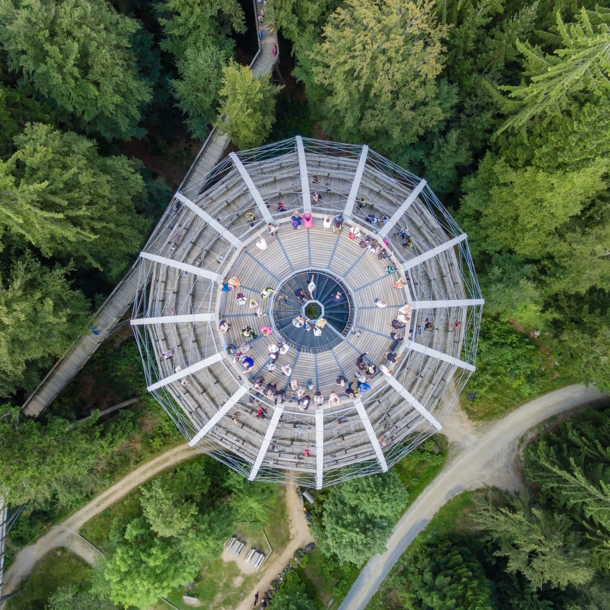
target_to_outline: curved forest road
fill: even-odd
[[[48,533],[40,537],[36,543],[23,548],[5,574],[3,594],[7,595],[18,588],[20,582],[32,572],[34,565],[50,551],[60,547],[68,548],[89,563],[93,563],[101,553],[76,534],[85,523],[125,496],[139,486],[163,471],[184,461],[201,455],[200,451],[192,448],[186,443],[173,448],[143,464],[130,473],[65,520],[58,527],[50,529]]]
[[[487,484],[510,490],[519,489],[522,485],[516,459],[520,440],[526,432],[550,418],[581,406],[607,399],[607,395],[603,395],[594,387],[586,388],[581,385],[573,385],[550,393],[523,405],[499,421],[467,430],[460,421],[460,412],[456,409],[447,419],[443,431],[453,441],[452,448],[456,447],[459,452],[423,492],[398,522],[387,544],[387,551],[382,555],[376,555],[367,563],[338,610],[363,610],[408,546],[429,522],[434,514],[452,497],[467,489],[474,489]],[[455,434],[456,427],[460,431]]]

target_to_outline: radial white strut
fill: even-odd
[[[216,317],[214,313],[204,313],[202,314],[174,315],[170,316],[154,317],[147,318],[133,319],[130,322],[131,325],[167,324],[178,323],[212,322]]]
[[[216,273],[188,264],[184,263],[168,258],[159,256],[145,252],[141,252],[140,257],[149,260],[191,273],[195,275],[209,279],[216,282],[220,276]]]
[[[267,430],[256,459],[248,478],[249,481],[253,481],[255,478],[260,468],[278,424],[280,418],[283,412],[283,406],[276,406],[273,416]]]
[[[189,441],[189,445],[192,447],[204,437],[228,412],[248,391],[248,386],[241,386],[210,419],[202,429]]]
[[[234,165],[239,172],[244,182],[249,190],[263,217],[266,223],[272,223],[273,219],[252,179],[244,166],[240,160],[233,151],[229,155]]]
[[[406,271],[453,247],[467,238],[467,234],[464,233],[459,236],[436,247],[402,264],[403,271]]]
[[[380,230],[378,234],[380,238],[385,237],[405,213],[425,187],[427,183],[426,180],[421,180],[412,191],[404,202],[388,221]]]
[[[388,472],[388,467],[384,455],[376,435],[363,404],[360,399],[355,399],[354,404],[361,419],[364,426],[365,430],[374,449],[378,460],[383,472]]]
[[[392,375],[386,377],[388,384],[393,388],[422,415],[429,422],[439,431],[442,429],[441,424],[426,410],[424,406],[399,383]]]
[[[205,211],[179,192],[177,192],[174,197],[194,212],[206,222],[211,227],[234,246],[239,249],[242,245],[242,241],[236,236]]]
[[[444,353],[412,341],[407,341],[404,349],[410,349],[418,352],[455,365],[461,368],[474,372],[476,367],[466,362],[448,355]]]
[[[365,167],[368,154],[369,147],[365,144],[362,148],[354,178],[346,204],[344,211],[344,216],[351,217],[353,210],[356,198],[360,185]]]
[[[213,364],[220,361],[223,357],[221,353],[216,353],[216,354],[188,367],[153,384],[147,388],[149,392],[165,386],[173,382],[188,376]]]
[[[427,309],[442,308],[466,306],[484,305],[485,301],[484,299],[463,299],[459,300],[445,300],[423,301],[413,301],[412,306],[413,309]]]
[[[300,136],[296,136],[296,140],[299,164],[300,174],[302,189],[302,198],[304,211],[308,211],[311,212],[311,200],[306,160],[302,137]]]
[[[323,425],[324,421],[323,408],[317,408],[315,413],[316,433],[316,489],[321,489],[323,482],[324,445],[324,432]]]

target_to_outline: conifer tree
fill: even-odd
[[[15,140],[18,150],[6,163],[0,162],[0,182],[3,188],[3,204],[0,208],[0,227],[40,249],[45,256],[57,256],[66,259],[74,258],[79,264],[101,267],[111,276],[118,276],[129,261],[129,257],[139,249],[148,222],[136,214],[135,204],[144,192],[143,180],[136,171],[137,164],[124,157],[100,157],[95,142],[72,132],[62,133],[44,124],[31,124]]]
[[[219,93],[221,102],[216,126],[220,133],[226,134],[235,145],[242,149],[252,148],[261,145],[269,134],[274,121],[274,96],[281,88],[271,84],[269,74],[256,78],[249,67],[233,63],[224,68],[223,79],[223,86]]]
[[[76,117],[87,131],[99,133],[107,139],[117,137],[128,138],[137,133],[136,127],[143,108],[151,97],[151,86],[137,74],[135,55],[131,49],[130,37],[140,28],[137,21],[111,11],[107,3],[100,0],[0,0],[0,43],[7,54],[9,66],[14,70],[22,70],[26,81],[30,81],[40,94],[54,102],[59,112],[68,113]]]

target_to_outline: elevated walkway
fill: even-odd
[[[23,405],[22,409],[27,415],[36,417],[51,403],[80,370],[114,328],[135,299],[138,282],[139,267],[137,262],[125,276],[88,324],[98,335],[88,331],[53,367]],[[179,190],[184,193],[197,194],[204,185],[206,176],[221,158],[230,141],[226,136],[220,136],[214,128],[206,140],[184,180]],[[259,50],[251,64],[252,71],[257,77],[271,71],[277,60],[272,51],[274,46],[278,45],[277,33],[266,25],[256,23],[263,34],[263,39],[259,41]],[[158,228],[156,228],[149,241],[155,239]],[[163,223],[163,217],[158,225]]]

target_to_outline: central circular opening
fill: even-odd
[[[351,299],[346,289],[338,279],[325,272],[310,270],[305,270],[294,274],[282,283],[275,295],[273,309],[273,319],[276,330],[288,342],[298,350],[315,353],[331,349],[342,341],[349,330],[351,322]]]
[[[311,302],[305,306],[305,313],[304,311],[306,317],[313,320],[317,319],[321,317],[322,312],[321,308],[319,304],[315,302]]]

